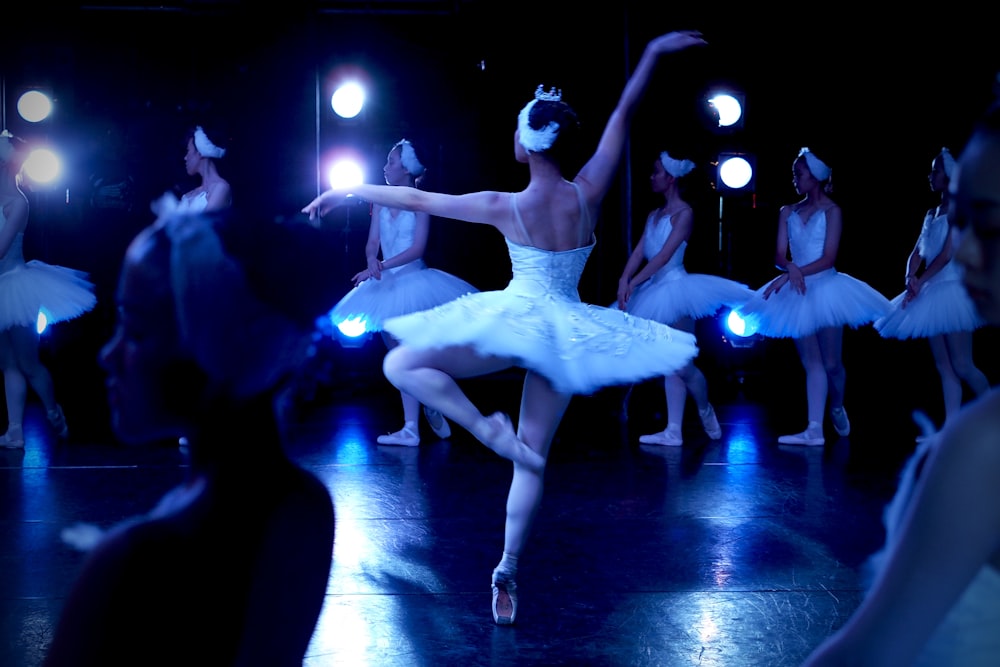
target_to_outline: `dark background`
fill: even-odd
[[[64,180],[51,190],[30,192],[34,204],[26,254],[89,271],[98,286],[98,310],[53,332],[47,352],[84,383],[114,320],[113,292],[124,247],[136,231],[153,220],[148,203],[168,189],[179,194],[196,184],[183,172],[184,133],[197,123],[230,152],[219,164],[241,209],[273,217],[292,217],[319,192],[318,163],[335,146],[352,146],[370,158],[370,182],[379,182],[385,153],[400,137],[412,140],[429,169],[424,188],[449,192],[520,189],[527,183],[527,169],[513,160],[515,118],[538,84],[559,87],[580,115],[587,148],[592,148],[647,40],[671,29],[700,29],[711,45],[663,58],[636,116],[618,187],[610,191],[603,209],[598,244],[580,287],[582,298],[598,304],[612,301],[621,269],[648,211],[660,203],[648,191],[651,162],[664,149],[698,162],[692,193],[699,223],[688,249],[688,270],[722,273],[756,287],[771,277],[777,208],[798,198],[791,185],[791,164],[801,146],[809,146],[834,169],[835,196],[844,211],[845,228],[837,268],[872,284],[890,298],[901,290],[906,261],[927,208],[936,203],[926,182],[931,160],[943,145],[958,153],[975,119],[991,99],[1000,59],[992,17],[966,3],[945,3],[933,14],[907,13],[834,3],[788,5],[790,9],[653,2],[574,3],[454,1],[450,2],[211,2],[86,4],[42,3],[7,10],[0,56],[6,127],[16,134],[53,144],[66,156]],[[435,218],[426,261],[486,289],[501,288],[510,276],[505,247],[494,230]],[[719,251],[720,204],[711,163],[723,149],[750,152],[758,166],[754,194],[723,198],[724,243]],[[357,66],[369,76],[372,90],[367,110],[354,122],[337,122],[328,104],[334,71]],[[343,272],[345,283],[363,264],[368,212],[357,207],[332,213],[323,223],[344,237]],[[720,84],[732,85],[746,94],[745,124],[737,131],[718,134],[705,101],[707,91]],[[46,87],[57,100],[56,114],[34,127],[16,119],[15,96],[28,86]],[[129,182],[129,197],[117,203],[95,199],[94,183]],[[893,346],[898,355],[925,354],[924,347]]]

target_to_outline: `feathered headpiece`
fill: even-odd
[[[560,124],[552,120],[544,127],[538,130],[531,128],[529,121],[530,113],[535,104],[540,100],[549,101],[561,101],[561,91],[552,87],[548,93],[544,92],[543,85],[538,85],[533,98],[519,113],[518,119],[519,141],[526,150],[533,152],[541,152],[549,149],[558,135]]]
[[[401,151],[400,159],[403,166],[409,174],[415,178],[420,176],[424,173],[425,168],[419,160],[411,142],[404,138],[395,144],[393,148],[400,147]]]
[[[226,153],[225,149],[218,147],[209,139],[201,126],[197,126],[195,131],[193,140],[198,153],[204,157],[216,159],[223,157]]]
[[[683,177],[692,171],[695,167],[695,163],[688,159],[682,159],[680,160],[672,158],[665,150],[660,155],[660,161],[667,173],[676,178]]]
[[[830,167],[812,153],[809,148],[803,147],[797,156],[804,157],[810,171],[815,178],[820,181],[826,181],[830,178],[832,171]]]

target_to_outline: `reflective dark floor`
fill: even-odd
[[[683,448],[639,445],[637,436],[664,428],[663,383],[651,381],[574,398],[552,449],[545,498],[529,548],[520,558],[518,624],[497,628],[490,617],[490,573],[501,555],[505,498],[511,467],[457,428],[449,440],[436,440],[424,422],[419,448],[376,446],[375,436],[401,426],[399,400],[379,372],[380,340],[327,361],[298,392],[288,451],[328,485],[337,507],[336,546],[326,602],[305,665],[762,665],[796,665],[819,641],[842,623],[860,601],[863,562],[882,543],[881,512],[917,431],[909,415],[915,407],[933,413],[940,401],[929,353],[921,344],[887,344],[862,331],[849,333],[845,348],[852,434],[839,439],[828,426],[825,447],[778,446],[776,435],[804,427],[804,384],[791,341],[763,342],[749,350],[706,350],[701,360],[723,430],[722,440],[708,441],[693,411],[688,414]],[[40,405],[30,404],[26,451],[0,451],[0,666],[29,667],[39,664],[82,556],[59,541],[60,528],[81,520],[106,525],[147,510],[184,475],[185,453],[171,444],[126,449],[102,430],[99,391],[87,384],[75,395],[68,380],[60,388],[73,435],[68,443],[53,441]],[[513,372],[463,383],[485,411],[516,409],[520,375]]]

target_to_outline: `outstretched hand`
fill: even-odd
[[[684,30],[686,31],[674,31],[653,39],[648,43],[647,48],[653,53],[658,55],[682,50],[694,46],[698,46],[707,45],[707,42],[703,39],[701,31]]]
[[[316,219],[325,216],[330,210],[346,203],[347,193],[332,190],[327,190],[313,200],[300,211],[307,214],[310,221],[316,221]]]

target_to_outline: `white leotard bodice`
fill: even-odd
[[[823,255],[825,244],[827,222],[825,209],[815,211],[808,220],[803,220],[797,211],[793,210],[787,218],[787,228],[792,261],[801,267],[819,259]]]
[[[653,211],[647,219],[644,246],[643,250],[645,259],[649,261],[661,251],[672,230],[672,215],[663,215],[659,219],[655,219],[656,211]],[[680,243],[675,251],[667,262],[659,271],[665,273],[677,268],[683,267],[685,250],[687,246],[687,240]]]
[[[177,212],[192,213],[199,213],[207,209],[208,203],[208,195],[207,191],[202,191],[197,194],[192,196],[188,194],[183,195],[178,204],[176,210]]]
[[[414,211],[398,210],[394,217],[389,207],[380,207],[379,220],[378,219],[381,250],[383,259],[391,258],[413,246],[416,224],[416,215]],[[409,263],[386,271],[393,272],[415,263],[422,264],[422,258]]]
[[[22,230],[16,234],[7,252],[0,260],[0,274],[4,273],[24,264],[23,247],[23,238],[24,234]],[[6,226],[7,220],[3,210],[3,206],[0,206],[0,231]]]

